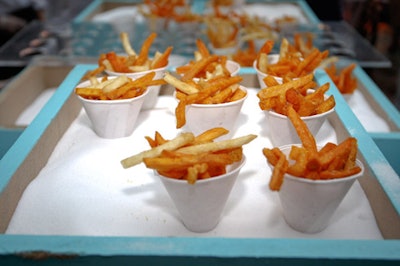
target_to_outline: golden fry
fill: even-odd
[[[163,150],[174,150],[178,148],[188,144],[193,141],[194,141],[194,135],[191,133],[182,133],[173,139],[149,150],[144,151],[136,155],[126,158],[121,161],[121,163],[124,168],[128,168],[138,164],[142,162],[144,158],[148,158],[155,157],[159,155],[160,155]]]
[[[186,94],[191,94],[198,93],[198,89],[190,84],[186,82],[180,80],[171,74],[169,73],[165,73],[164,78],[165,81],[176,88],[177,89]]]
[[[306,124],[305,123],[297,113],[290,105],[287,110],[287,113],[288,117],[293,125],[299,137],[304,148],[309,152],[310,152],[312,157],[316,157],[317,155],[317,147],[316,142],[314,137],[309,130]]]
[[[123,45],[123,47],[125,51],[129,56],[133,56],[135,57],[137,55],[133,48],[132,49],[131,43],[130,43],[128,34],[126,32],[122,32],[120,35],[120,38]]]
[[[280,154],[276,163],[273,170],[269,184],[269,188],[273,191],[279,191],[284,179],[284,175],[287,170],[288,166],[288,162],[285,156],[281,151]]]
[[[194,145],[186,147],[179,148],[177,151],[182,153],[189,154],[198,154],[202,152],[214,152],[220,150],[226,150],[230,149],[237,148],[246,144],[247,144],[256,138],[257,136],[253,134],[249,134],[249,135],[244,136],[233,139],[218,141],[220,142],[213,142]]]
[[[228,134],[229,132],[227,129],[220,127],[216,128],[213,128],[204,132],[196,137],[194,143],[197,144],[213,141],[215,139],[221,136]]]

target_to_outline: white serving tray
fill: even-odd
[[[339,209],[328,228],[321,233],[309,235],[297,232],[288,227],[281,214],[280,203],[276,193],[269,190],[268,185],[271,172],[262,153],[262,147],[272,147],[268,134],[269,127],[262,110],[258,107],[257,89],[248,87],[248,95],[237,123],[238,128],[234,137],[255,133],[259,137],[245,147],[246,163],[230,196],[220,224],[212,231],[202,234],[192,233],[184,227],[175,208],[163,186],[152,170],[140,165],[126,170],[121,167],[120,160],[149,148],[144,136],[154,136],[155,131],[159,131],[164,137],[173,138],[177,133],[188,129],[176,130],[174,110],[177,103],[172,95],[160,96],[154,110],[140,112],[134,132],[130,137],[110,140],[98,137],[93,131],[86,113],[82,110],[58,142],[48,162],[23,193],[5,234],[78,235],[107,236],[184,236],[266,238],[377,239],[383,239],[367,198],[359,184],[354,185]],[[326,122],[316,137],[320,144],[331,142],[337,143],[337,135],[331,124]]]

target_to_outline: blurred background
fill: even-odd
[[[105,27],[102,31],[93,31],[93,24],[82,24],[78,27],[72,23],[76,19],[96,1],[82,0],[59,0],[55,1],[45,0],[16,0],[8,1],[0,0],[0,89],[2,88],[33,60],[38,56],[53,55],[69,58],[75,57],[77,61],[95,59],[97,54],[105,49],[113,49],[114,42],[107,43],[107,39],[113,39],[117,38],[104,24],[98,23],[96,30]],[[308,4],[323,24],[333,27],[335,21],[343,21],[347,23],[382,55],[386,58],[375,64],[366,64],[362,66],[378,86],[396,106],[400,109],[400,55],[399,46],[400,40],[399,27],[399,16],[397,12],[400,8],[400,0],[341,0],[335,1],[307,0]],[[131,21],[118,17],[117,21],[122,30],[126,30],[126,26],[132,26]],[[101,42],[108,46],[101,50],[94,50],[90,48],[93,42]],[[141,3],[146,1],[134,1],[120,0],[127,5],[126,12],[130,3]],[[96,18],[92,16],[92,22],[101,22],[106,16]],[[367,53],[357,55],[367,58],[373,55]],[[136,32],[139,33],[145,30],[136,28]],[[353,52],[357,52],[358,47],[354,47]]]
[[[400,9],[400,1],[396,0],[343,0],[336,2],[340,2],[341,9],[340,14],[343,20],[347,22],[354,27],[357,31],[362,36],[369,42],[391,62],[391,66],[382,68],[365,68],[365,70],[395,105],[400,108],[400,23],[400,19],[398,12]],[[310,5],[322,21],[333,19],[328,15],[334,13],[329,11],[329,9],[322,6],[331,1],[323,1],[309,0]]]

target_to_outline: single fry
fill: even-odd
[[[126,76],[118,76],[117,78],[113,79],[112,79],[110,83],[104,87],[103,88],[103,92],[108,93],[124,85],[129,82],[129,78]]]
[[[281,152],[279,150],[280,154],[274,166],[274,168],[269,184],[270,189],[273,191],[278,191],[280,188],[283,182],[284,173],[285,173],[288,167],[288,162],[286,159],[285,155]]]
[[[126,158],[121,161],[121,163],[124,168],[128,168],[136,165],[142,162],[144,158],[149,158],[154,157],[160,155],[163,150],[174,150],[187,144],[193,141],[194,141],[194,135],[191,133],[182,133],[175,138],[165,143],[153,148],[152,149],[141,152],[139,154]]]
[[[186,94],[191,94],[198,93],[198,89],[190,84],[180,80],[171,74],[169,73],[165,73],[164,78],[165,81],[173,86],[177,89]]]
[[[289,106],[287,111],[288,117],[293,125],[300,139],[302,144],[311,154],[311,156],[316,157],[317,155],[317,147],[316,142],[314,137],[309,130],[306,124],[305,123],[297,113],[291,106]]]
[[[120,35],[120,38],[123,45],[123,47],[126,53],[130,56],[135,56],[137,55],[133,48],[132,49],[131,43],[130,43],[128,34],[126,32],[122,32]]]
[[[220,127],[216,128],[213,128],[204,132],[196,137],[194,143],[198,144],[212,141],[221,136],[228,134],[229,132],[227,129]]]
[[[224,150],[236,148],[244,145],[250,142],[256,138],[258,136],[251,134],[245,136],[233,139],[220,141],[221,142],[213,142],[183,147],[177,150],[179,152],[187,154],[197,154],[203,152],[214,152],[220,150]]]

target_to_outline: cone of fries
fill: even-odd
[[[244,102],[247,97],[247,89],[238,83],[243,79],[239,76],[228,76],[220,75],[206,80],[202,79],[198,80],[188,79],[175,77],[167,72],[163,79],[175,88],[175,97],[178,102],[175,112],[177,122],[176,127],[181,128],[186,125],[189,130],[195,134],[199,134],[206,130],[216,127],[223,127],[229,130],[229,134],[221,138],[229,138],[234,134],[237,120]]]
[[[245,157],[240,161],[235,163],[227,168],[227,173],[216,177],[197,181],[194,185],[188,185],[186,181],[178,180],[159,175],[160,178],[163,184],[179,213],[182,221],[186,228],[191,231],[200,233],[209,231],[215,228],[218,224],[223,214],[223,211],[229,196],[240,172],[245,163]]]
[[[317,135],[322,125],[326,121],[330,114],[334,112],[335,102],[334,97],[326,94],[330,86],[329,82],[318,87],[313,80],[313,73],[281,84],[277,83],[274,79],[269,80],[269,78],[265,79],[271,86],[260,90],[257,95],[259,98],[259,106],[265,113],[268,124],[268,128],[272,143],[277,146],[281,146],[286,144],[299,143],[300,139],[288,116],[288,106],[292,106],[295,111],[307,125],[313,135]]]
[[[204,20],[206,27],[205,31],[209,42],[209,46],[210,50],[212,50],[214,54],[223,55],[230,55],[235,53],[240,46],[240,41],[239,26],[237,22],[228,16],[218,16],[210,15],[212,16],[207,16]]]
[[[328,226],[333,215],[349,190],[356,180],[363,175],[364,167],[361,161],[357,159],[357,139],[350,137],[337,144],[328,142],[323,146],[317,146],[314,137],[294,109],[290,107],[289,117],[296,130],[301,142],[272,148],[264,148],[263,153],[272,171],[269,187],[272,191],[278,191],[282,209],[283,216],[288,225],[299,232],[308,233],[316,233],[322,231]]]
[[[93,77],[89,80],[83,82],[76,87],[75,92],[82,104],[86,113],[90,119],[93,129],[98,136],[104,138],[117,138],[129,136],[133,131],[142,106],[149,91],[148,87],[161,84],[165,84],[163,80],[154,80],[155,73],[153,72],[134,80],[126,76],[95,78]]]
[[[258,52],[257,57],[253,64],[253,68],[256,70],[259,83],[261,88],[270,86],[269,85],[265,78],[272,75],[280,84],[285,81],[299,78],[314,72],[315,69],[321,65],[323,61],[327,58],[329,54],[328,50],[322,51],[314,47],[310,47],[309,49],[301,48],[294,44],[290,44],[286,38],[283,38],[280,47],[279,53],[275,54],[271,54],[274,44],[273,40],[267,40]]]
[[[241,169],[244,165],[246,160],[244,155],[242,146],[252,141],[257,135],[248,135],[228,140],[216,141],[219,136],[229,133],[225,128],[213,128],[196,136],[190,132],[184,132],[170,140],[166,140],[157,131],[154,138],[146,137],[152,149],[144,151],[122,160],[121,163],[124,168],[129,168],[143,162],[147,168],[153,169],[164,185],[179,213],[182,221],[188,230],[195,232],[208,232],[217,226],[223,214],[223,210]]]
[[[364,173],[361,171],[343,178],[320,179],[300,178],[289,174],[285,174],[283,183],[280,189],[279,194],[284,219],[292,228],[298,231],[306,233],[316,233],[325,229],[329,224],[331,218],[349,190],[356,180]],[[292,145],[279,147],[281,151],[288,156]],[[361,162],[357,160],[355,165],[362,167]]]
[[[101,54],[98,60],[98,67],[92,75],[103,71],[110,76],[127,76],[131,78],[136,79],[146,75],[151,72],[156,72],[155,79],[161,79],[167,68],[169,61],[169,57],[173,49],[172,46],[167,47],[163,52],[156,51],[153,56],[150,56],[150,50],[157,37],[157,33],[152,33],[146,38],[142,44],[140,51],[136,52],[131,45],[128,34],[125,32],[120,32],[120,38],[125,54],[118,54],[113,51]],[[145,101],[142,108],[145,109],[149,109],[153,108],[157,101],[161,86],[160,85],[149,86],[149,92],[147,93]]]

